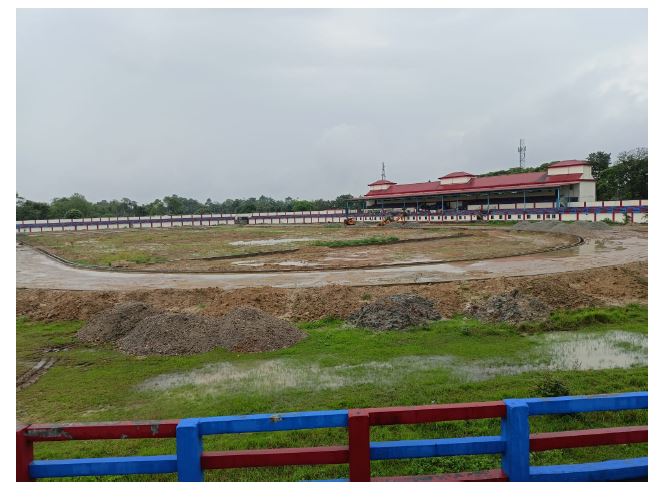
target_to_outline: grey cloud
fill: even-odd
[[[94,200],[127,196],[143,202],[172,193],[203,199],[265,195],[312,198],[361,193],[378,174],[381,160],[388,164],[388,176],[398,181],[423,181],[457,169],[477,173],[516,165],[517,139],[527,138],[529,164],[580,157],[600,148],[614,153],[647,143],[647,13],[640,10],[95,10],[20,10],[17,16],[17,190],[26,197],[45,200],[77,191]]]

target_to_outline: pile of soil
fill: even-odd
[[[584,221],[565,222],[561,221],[546,220],[544,221],[522,221],[512,226],[513,230],[547,232],[560,233],[584,236],[596,231],[602,231],[612,229],[608,224],[600,221],[596,222]]]
[[[282,349],[291,346],[307,337],[305,332],[296,328],[289,323],[253,307],[239,307],[219,319],[220,325],[220,333],[231,338],[232,342],[228,349],[237,352],[258,352]]]
[[[257,352],[277,350],[291,346],[307,337],[306,333],[287,322],[258,309],[250,307],[240,307],[222,316],[215,317],[189,313],[163,312],[156,310],[141,302],[127,302],[97,314],[77,335],[84,342],[99,344],[104,343],[112,344],[125,353],[132,355],[181,355],[202,353],[218,348],[239,352]]]
[[[521,292],[516,288],[511,291],[503,294],[495,295],[483,300],[468,303],[465,307],[465,314],[484,321],[497,322],[519,323],[523,322],[545,320],[550,314],[550,308],[537,298]]]
[[[132,355],[181,355],[203,353],[218,347],[228,348],[229,342],[228,337],[219,336],[212,319],[199,315],[176,313],[158,313],[142,320],[127,334],[120,339],[116,345],[122,352]]]
[[[97,314],[90,320],[78,331],[77,336],[80,340],[91,343],[97,344],[114,342],[131,332],[138,323],[155,313],[148,305],[142,302],[132,301],[116,305],[110,309],[105,310]]]
[[[436,310],[433,302],[417,294],[398,294],[384,297],[364,306],[348,317],[347,322],[358,327],[380,330],[400,330],[425,324],[429,321],[438,320],[442,318],[441,314]]]

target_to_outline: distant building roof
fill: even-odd
[[[498,190],[513,190],[521,188],[529,189],[535,187],[548,188],[581,182],[582,173],[564,174],[548,176],[546,172],[533,172],[516,174],[481,177],[474,177],[468,182],[442,185],[439,180],[421,183],[403,184],[395,184],[384,190],[371,190],[363,197],[398,197],[422,195],[468,193],[474,193]],[[582,162],[580,161],[564,161],[568,162]]]
[[[396,185],[396,183],[389,180],[384,179],[380,179],[366,186],[373,186],[389,184],[390,185]]]
[[[548,168],[566,167],[570,166],[583,165],[588,165],[588,162],[585,160],[569,160],[565,161],[557,162],[548,166]]]
[[[439,178],[439,179],[443,179],[461,177],[475,177],[476,175],[466,172],[460,171],[458,172],[453,172]]]

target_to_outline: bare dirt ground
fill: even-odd
[[[26,246],[16,246],[16,288],[36,288],[74,290],[116,290],[120,291],[140,289],[173,288],[188,289],[214,287],[229,289],[272,286],[286,288],[303,288],[336,285],[362,286],[431,283],[517,276],[529,276],[564,272],[647,260],[648,241],[646,227],[610,227],[606,229],[571,223],[563,226],[584,237],[585,242],[574,247],[519,256],[508,256],[496,258],[475,258],[470,250],[465,255],[473,260],[446,262],[414,262],[389,266],[341,270],[311,270],[278,272],[224,273],[170,273],[152,272],[148,273],[82,269],[64,264]],[[404,253],[406,245],[395,245],[395,252]],[[485,248],[473,246],[473,253]],[[455,242],[450,238],[446,243]],[[480,243],[485,246],[494,244]]]
[[[344,319],[366,303],[383,296],[412,292],[432,300],[441,314],[447,317],[462,313],[465,305],[469,302],[516,289],[535,296],[551,309],[570,309],[593,306],[635,303],[646,303],[648,294],[648,264],[645,260],[619,265],[593,268],[585,270],[534,276],[508,277],[412,285],[360,286],[327,285],[315,288],[286,288],[266,287],[229,290],[221,288],[174,289],[141,289],[129,291],[77,291],[38,289],[17,289],[16,313],[32,320],[51,321],[79,319],[85,320],[117,303],[140,300],[160,310],[199,313],[210,316],[221,316],[235,308],[248,305],[282,318],[294,321],[308,321],[331,316]],[[572,262],[568,261],[565,271],[572,271]]]
[[[633,302],[647,303],[647,264],[648,231],[646,226],[604,226],[599,223],[568,223],[561,226],[564,231],[584,237],[585,243],[571,248],[531,255],[382,269],[353,269],[345,271],[325,271],[243,274],[198,274],[126,273],[87,270],[69,267],[27,247],[17,246],[17,314],[36,320],[58,320],[85,319],[117,303],[139,301],[165,311],[201,313],[208,316],[220,316],[235,308],[246,305],[258,308],[275,316],[296,321],[306,321],[330,316],[345,318],[367,303],[381,297],[412,291],[435,302],[440,313],[447,317],[462,312],[467,303],[517,289],[536,297],[551,309],[574,308],[601,305],[619,305]],[[548,229],[559,229],[554,224]]]
[[[401,225],[380,227],[373,225],[348,227],[336,225],[332,227],[299,225],[284,227],[228,227],[127,230],[116,232],[74,232],[22,235],[20,241],[72,262],[83,265],[121,269],[125,271],[229,273],[314,271],[374,267],[484,259],[527,254],[571,246],[580,240],[571,234],[494,229],[420,225],[417,229],[403,229]],[[373,239],[388,239],[388,243],[337,247],[319,246],[315,243],[361,241]]]

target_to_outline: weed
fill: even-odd
[[[533,395],[539,397],[549,397],[568,396],[570,393],[568,386],[560,380],[549,373],[543,375],[539,381],[534,386]]]

